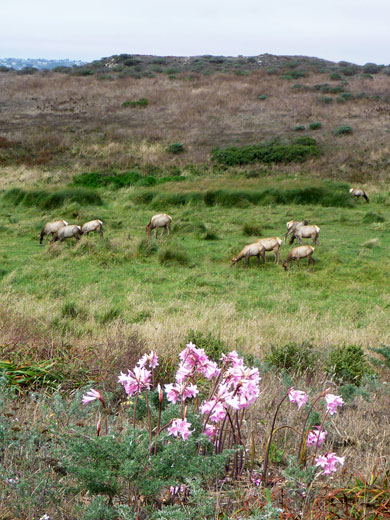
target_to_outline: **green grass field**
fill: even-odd
[[[240,190],[289,189],[315,187],[330,190],[347,190],[346,186],[304,178],[297,181],[287,177],[258,179],[233,178],[226,174],[226,178],[189,179],[185,182],[165,184],[151,202],[144,204],[137,202],[149,192],[156,193],[156,189],[132,188],[117,190],[97,190],[104,203],[100,206],[66,201],[61,208],[47,210],[15,203],[3,194],[0,235],[2,304],[22,315],[35,319],[48,331],[67,340],[99,344],[109,331],[137,332],[149,347],[164,352],[177,350],[190,329],[209,332],[246,351],[259,354],[273,344],[279,345],[291,341],[309,341],[321,348],[331,344],[352,343],[367,346],[390,342],[387,319],[390,297],[389,284],[390,264],[387,252],[390,244],[390,208],[386,194],[372,193],[371,203],[346,200],[346,207],[326,207],[315,204],[268,204],[266,199],[260,206],[237,200],[235,206],[219,205],[208,206],[202,201],[190,200],[187,204],[158,206],[165,196],[188,192],[202,194],[209,189]],[[229,261],[245,245],[260,237],[284,235],[286,220],[304,218],[321,227],[320,242],[313,256],[316,261],[315,273],[308,270],[304,259],[300,271],[295,264],[289,272],[273,264],[273,253],[268,253],[266,265],[256,268],[254,258],[248,270],[242,263],[232,268]],[[55,218],[64,218],[73,224],[100,217],[104,223],[105,238],[102,242],[97,234],[78,242],[39,245],[38,235],[44,223]],[[167,211],[173,219],[171,236],[147,243],[145,227],[151,215]],[[291,246],[282,244],[281,259],[285,258]],[[248,237],[248,228],[252,227],[257,234]]]

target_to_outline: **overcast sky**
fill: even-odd
[[[0,0],[0,57],[81,59],[88,61],[119,53],[187,56],[204,54],[223,55],[256,55],[265,53],[314,56],[335,61],[345,60],[360,64],[370,62],[390,64],[390,0],[151,0],[68,0],[60,2],[55,0]]]

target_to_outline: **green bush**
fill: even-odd
[[[141,98],[137,100],[129,100],[122,103],[122,107],[126,108],[127,107],[145,107],[149,104],[148,99],[144,98]]]
[[[250,164],[256,162],[277,163],[302,162],[309,158],[318,156],[320,152],[317,142],[314,139],[310,145],[302,144],[296,141],[288,144],[282,144],[277,142],[258,144],[260,145],[251,145],[240,147],[231,147],[223,149],[213,149],[211,153],[211,159],[218,163],[230,166]]]
[[[293,127],[293,130],[296,131],[303,131],[305,130],[305,126],[303,125],[297,125]]]
[[[267,365],[278,370],[283,370],[293,374],[300,374],[308,370],[314,370],[318,356],[313,350],[313,347],[310,343],[304,342],[300,344],[293,342],[278,347],[271,344],[271,349],[269,353],[267,353],[264,359]]]
[[[265,94],[261,95],[260,94],[257,98],[257,99],[262,100],[263,100],[267,99],[267,95]]]
[[[334,132],[334,135],[338,136],[341,135],[345,135],[352,134],[353,131],[351,127],[347,125],[343,126],[341,126],[337,128]]]
[[[318,187],[298,188],[285,190],[274,188],[268,188],[261,190],[210,190],[206,192],[171,193],[150,191],[146,192],[140,192],[133,195],[132,199],[138,204],[147,204],[152,207],[157,209],[163,206],[179,206],[191,203],[192,205],[202,203],[208,206],[220,205],[224,207],[245,207],[249,204],[259,205],[260,206],[274,204],[318,204],[327,207],[352,207],[353,203],[347,189],[344,185],[331,185],[329,188],[325,187]]]
[[[82,188],[71,188],[55,191],[39,190],[41,191],[29,191],[18,188],[13,188],[4,192],[4,200],[15,205],[23,205],[29,207],[38,207],[42,209],[52,209],[59,208],[66,203],[73,202],[82,205],[102,205],[103,202],[100,196],[93,190]]]
[[[329,358],[326,364],[326,370],[331,377],[338,383],[350,383],[354,385],[359,386],[363,377],[371,375],[373,372],[369,365],[364,352],[360,345],[341,345],[332,349],[329,354]]]
[[[184,145],[180,143],[176,142],[171,144],[166,148],[166,150],[167,152],[173,154],[178,154],[184,152]]]
[[[187,335],[184,346],[190,342],[194,343],[198,348],[202,348],[205,352],[212,360],[216,361],[220,360],[223,353],[227,351],[227,347],[224,341],[219,338],[214,337],[210,332],[206,336],[203,332],[190,329]]]
[[[330,78],[332,81],[339,80],[341,79],[341,75],[337,72],[334,72],[330,74]]]
[[[77,186],[84,186],[89,188],[110,187],[117,189],[130,186],[151,186],[168,182],[176,182],[183,181],[185,177],[178,175],[160,177],[156,177],[151,175],[143,175],[137,170],[133,170],[121,173],[107,172],[89,172],[83,173],[75,177],[72,183]]]
[[[309,124],[309,128],[312,130],[316,130],[322,128],[322,123],[320,122],[313,122]]]
[[[325,104],[329,104],[333,102],[333,98],[327,96],[323,96],[318,98],[318,101]]]

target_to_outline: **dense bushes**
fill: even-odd
[[[347,189],[342,186],[322,187],[315,187],[288,189],[269,188],[261,190],[211,190],[204,192],[173,193],[146,191],[138,193],[133,196],[133,200],[138,204],[150,204],[156,209],[163,206],[179,206],[181,205],[202,203],[208,206],[220,205],[226,207],[242,207],[251,204],[263,206],[273,204],[316,204],[328,207],[351,207],[352,203]]]
[[[151,186],[168,182],[174,181],[176,182],[184,180],[184,177],[180,175],[175,175],[159,177],[148,175],[143,175],[136,170],[121,173],[107,172],[89,172],[83,173],[75,177],[72,183],[77,186],[82,186],[90,188],[106,187],[119,188],[131,186]]]
[[[38,207],[42,209],[54,209],[63,206],[65,203],[70,202],[78,203],[84,205],[101,205],[103,202],[99,194],[91,190],[83,188],[69,188],[52,192],[45,190],[28,191],[20,188],[13,188],[4,192],[4,199],[9,202],[15,205],[23,205],[29,207]]]
[[[333,377],[336,382],[341,383],[350,383],[359,386],[364,377],[372,374],[373,372],[369,365],[362,347],[358,345],[342,345],[333,348],[330,352],[326,368],[327,372]]]
[[[214,149],[211,153],[211,159],[216,162],[230,166],[248,164],[257,162],[276,163],[302,162],[309,158],[318,156],[320,152],[317,142],[313,139],[310,144],[305,144],[297,140],[283,144],[279,142],[264,143],[257,145],[251,145],[240,147],[230,147],[223,149]]]

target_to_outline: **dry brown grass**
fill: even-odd
[[[388,140],[390,106],[386,97],[389,87],[390,78],[380,73],[372,80],[349,76],[347,89],[356,95],[363,92],[370,97],[380,95],[380,100],[362,98],[341,103],[323,104],[317,98],[328,94],[291,88],[297,81],[288,81],[261,71],[244,77],[218,74],[210,77],[199,76],[189,81],[182,78],[172,80],[162,75],[155,78],[125,78],[102,82],[93,77],[74,77],[57,74],[40,77],[0,74],[0,101],[3,105],[1,138],[35,150],[35,155],[25,157],[22,162],[28,165],[38,164],[59,170],[64,167],[77,170],[114,167],[124,169],[138,163],[160,165],[208,162],[210,150],[215,146],[242,145],[276,137],[295,137],[294,126],[319,121],[323,124],[322,130],[310,133],[322,142],[326,154],[309,166],[312,173],[358,181],[364,178],[387,179],[389,151]],[[330,81],[326,74],[312,74],[298,82],[311,86]],[[173,157],[164,149],[171,142],[183,142],[186,152]],[[147,107],[123,108],[122,103],[127,100],[135,100],[143,97],[150,101]],[[336,138],[333,133],[339,125],[351,125],[353,134]],[[257,100],[260,94],[267,94],[267,100]],[[302,170],[301,166],[289,166],[290,170]]]

